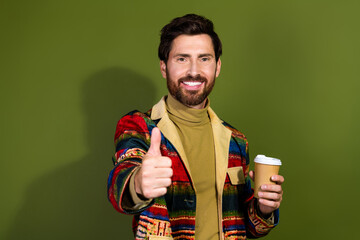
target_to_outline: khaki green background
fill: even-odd
[[[211,103],[218,115],[245,133],[250,141],[251,159],[260,153],[280,158],[284,162],[280,172],[286,177],[284,198],[280,213],[280,224],[266,239],[358,239],[359,209],[359,149],[360,137],[359,84],[360,1],[356,0],[272,0],[176,1],[66,0],[62,1],[48,0],[0,0],[0,97],[1,101],[0,146],[0,239],[14,240],[37,239],[131,239],[131,218],[117,213],[108,202],[106,192],[107,174],[112,169],[113,136],[117,120],[128,111],[135,109],[145,111],[167,93],[165,82],[160,75],[157,54],[160,28],[174,17],[192,12],[204,15],[213,20],[223,43],[222,71],[211,96]]]

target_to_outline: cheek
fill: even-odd
[[[214,66],[204,69],[203,73],[209,78],[214,78],[216,75],[216,70],[215,66]]]
[[[184,67],[178,66],[174,66],[168,69],[168,73],[172,79],[177,79],[182,77],[186,75],[186,69]]]

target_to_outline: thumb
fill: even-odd
[[[161,140],[161,134],[160,130],[156,127],[152,129],[151,140],[150,147],[147,153],[153,156],[161,156],[160,148]]]

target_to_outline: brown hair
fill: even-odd
[[[212,21],[202,16],[194,14],[187,14],[187,15],[173,19],[170,23],[164,26],[161,31],[161,37],[160,44],[158,50],[158,55],[161,60],[167,63],[168,57],[171,50],[172,41],[181,34],[190,35],[207,34],[211,37],[217,62],[222,53],[222,45],[220,40],[214,29]]]

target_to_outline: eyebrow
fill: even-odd
[[[173,57],[190,57],[190,55],[188,54],[177,54]]]
[[[199,58],[204,57],[215,57],[213,55],[209,53],[204,53],[206,54],[201,54],[198,56]],[[183,54],[179,53],[181,54],[177,54],[173,57],[190,57],[190,54]]]
[[[209,53],[205,54],[201,54],[199,55],[200,59],[202,57],[213,57],[213,55]]]

